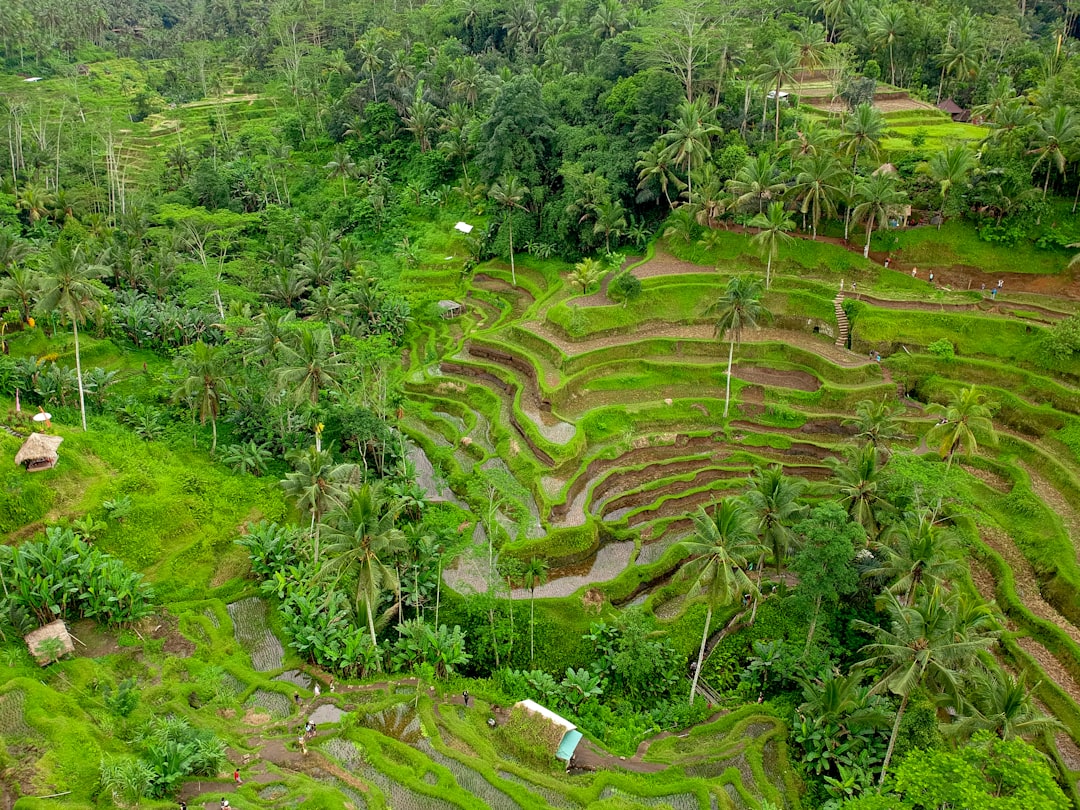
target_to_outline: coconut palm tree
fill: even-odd
[[[530,592],[530,663],[534,660],[535,654],[534,634],[535,626],[535,589],[546,581],[549,566],[546,559],[539,557],[532,557],[526,565],[523,572],[523,579]]]
[[[728,498],[715,505],[711,516],[702,505],[693,516],[694,538],[681,543],[691,558],[680,568],[679,576],[692,580],[688,596],[705,591],[707,608],[706,621],[693,678],[689,699],[692,705],[695,695],[714,609],[729,605],[745,594],[753,594],[757,590],[745,571],[758,552],[759,547],[750,517],[739,499]]]
[[[1068,106],[1058,104],[1037,121],[1033,139],[1034,146],[1027,153],[1038,156],[1031,170],[1033,171],[1045,162],[1046,170],[1043,188],[1043,200],[1046,196],[1051,168],[1056,167],[1059,173],[1064,176],[1067,162],[1067,155],[1080,139],[1080,120]]]
[[[706,309],[706,315],[715,315],[714,334],[721,339],[726,335],[729,343],[729,357],[727,366],[724,417],[726,418],[729,410],[733,351],[736,344],[741,342],[743,330],[756,327],[759,323],[770,318],[771,314],[761,302],[762,288],[761,282],[749,276],[737,276],[730,279],[723,294]]]
[[[928,170],[931,177],[939,185],[941,196],[940,220],[944,220],[946,203],[949,193],[954,189],[963,189],[976,162],[973,154],[966,144],[952,144],[931,156],[928,165]],[[941,223],[937,225],[940,230]]]
[[[758,535],[766,547],[771,550],[775,568],[778,575],[791,546],[794,535],[791,529],[793,522],[806,510],[798,501],[805,491],[808,483],[804,478],[786,475],[779,464],[763,468],[758,468],[748,482],[744,495],[748,513],[755,522]]]
[[[903,192],[898,189],[895,175],[890,172],[878,172],[858,183],[855,190],[855,198],[858,202],[852,211],[853,222],[866,222],[866,240],[863,253],[864,258],[868,257],[872,233],[876,224],[878,228],[886,227],[889,215],[897,210],[905,198]]]
[[[663,154],[672,164],[684,166],[687,178],[687,194],[692,197],[692,172],[706,161],[711,154],[711,138],[722,133],[721,128],[707,120],[711,114],[704,98],[692,102],[685,100],[678,106],[674,119],[668,122],[669,129],[659,139],[665,144]]]
[[[862,400],[856,404],[854,416],[843,420],[843,425],[855,427],[857,431],[855,438],[862,439],[887,454],[888,450],[888,443],[901,437],[903,433],[901,418],[906,410],[901,406],[892,404],[886,396],[880,402]]]
[[[904,8],[898,5],[888,5],[877,9],[869,25],[869,33],[875,44],[886,47],[889,53],[890,83],[896,85],[896,68],[894,50],[897,40],[902,37],[906,24]]]
[[[349,486],[360,478],[357,465],[349,463],[335,463],[330,452],[311,447],[306,449],[292,451],[286,456],[293,466],[293,472],[287,473],[281,484],[286,494],[292,499],[300,511],[311,513],[310,531],[314,544],[314,562],[317,566],[320,558],[319,533],[319,522],[324,514],[334,508],[340,507],[345,501]]]
[[[1004,740],[1026,737],[1040,736],[1047,732],[1056,732],[1063,728],[1061,722],[1040,712],[1032,696],[1039,684],[1028,686],[1025,671],[1015,676],[997,668],[975,673],[965,690],[965,700],[955,723],[945,727],[944,731],[951,736],[956,735],[966,737],[977,731],[987,730]]]
[[[378,99],[375,77],[375,73],[383,67],[382,50],[381,45],[376,39],[375,31],[369,30],[368,34],[355,43],[355,47],[359,60],[360,67],[369,73],[373,96],[373,100],[377,103]]]
[[[876,158],[881,140],[884,134],[885,124],[881,113],[872,104],[863,103],[858,105],[852,113],[845,121],[838,137],[837,144],[843,154],[852,156],[851,171],[855,172],[859,157],[866,153]]]
[[[356,167],[355,161],[344,146],[340,144],[335,147],[332,160],[324,167],[327,171],[330,178],[340,177],[342,182],[343,192],[343,196],[347,198],[347,189],[346,180],[354,174]]]
[[[791,190],[800,204],[800,212],[804,215],[803,222],[805,228],[805,214],[810,213],[813,237],[816,241],[819,222],[823,216],[835,216],[837,212],[837,199],[842,193],[841,185],[844,180],[844,171],[839,162],[833,155],[823,152],[817,152],[806,157],[800,162],[794,185]]]
[[[833,473],[832,488],[852,519],[862,525],[871,539],[876,538],[879,530],[878,512],[888,508],[889,503],[879,494],[883,468],[881,451],[870,442],[858,447],[849,447],[844,458],[827,458],[826,462]]]
[[[173,395],[175,401],[190,400],[198,414],[203,425],[209,418],[212,428],[212,439],[211,454],[215,454],[217,441],[216,421],[220,413],[222,395],[227,388],[224,347],[208,345],[201,340],[197,340],[186,353],[176,358],[176,365],[183,379]]]
[[[972,387],[950,392],[946,404],[934,403],[927,408],[927,413],[940,418],[939,422],[931,428],[926,437],[928,443],[938,443],[940,456],[948,459],[947,467],[951,467],[954,455],[959,450],[971,455],[978,451],[978,436],[984,436],[990,444],[996,443],[991,414],[991,403],[985,402],[985,396]]]
[[[613,234],[617,239],[624,234],[627,224],[624,207],[618,200],[614,201],[599,202],[594,208],[596,219],[593,230],[594,234],[604,233],[605,239],[605,250],[607,254],[611,252],[610,240]]]
[[[588,257],[583,260],[575,264],[573,270],[568,276],[568,281],[572,284],[580,284],[582,288],[582,294],[586,293],[589,286],[597,282],[603,275],[605,271],[604,266],[597,260],[591,257]]]
[[[766,202],[773,200],[783,192],[785,185],[780,177],[777,163],[768,155],[763,153],[756,156],[749,156],[733,178],[727,184],[728,190],[736,196],[735,204],[742,206],[752,202],[756,203],[758,213],[762,213]]]
[[[504,220],[508,226],[509,242],[509,250],[513,285],[516,286],[516,274],[514,260],[512,218],[514,209],[525,210],[521,203],[530,191],[515,175],[501,177],[492,185],[488,192],[488,196],[498,204],[504,207]]]
[[[866,656],[860,664],[861,668],[885,669],[871,691],[880,692],[887,690],[901,698],[880,773],[879,784],[883,783],[891,760],[901,722],[909,700],[915,690],[925,685],[949,694],[956,704],[961,684],[961,672],[977,653],[993,645],[994,637],[989,631],[966,636],[957,636],[954,610],[956,597],[936,587],[926,592],[913,606],[904,606],[894,594],[887,593],[884,607],[888,618],[887,626],[881,627],[858,620],[853,622],[854,627],[873,636],[874,641],[862,648],[861,653]]]
[[[773,87],[772,93],[775,103],[775,143],[779,145],[781,90],[783,84],[791,82],[800,65],[800,50],[792,41],[785,39],[780,39],[774,43],[773,47],[766,53],[765,60],[759,67],[755,78],[766,87]]]
[[[346,576],[355,580],[355,605],[358,614],[363,601],[372,647],[378,647],[378,642],[374,621],[374,609],[383,593],[397,589],[398,577],[394,567],[387,562],[406,548],[404,535],[396,526],[397,514],[394,507],[394,499],[386,497],[380,483],[364,485],[349,492],[345,503],[328,513],[321,530],[327,540],[326,559],[322,572],[337,574],[339,579]]]
[[[951,531],[936,524],[931,514],[923,512],[914,523],[906,522],[888,533],[888,542],[873,544],[877,564],[867,570],[866,575],[883,577],[891,583],[886,587],[890,592],[898,595],[905,606],[912,604],[915,593],[920,586],[946,585],[965,569],[959,558],[959,546],[954,535]]]
[[[673,186],[677,193],[687,186],[673,171],[673,163],[662,143],[658,141],[648,150],[640,152],[635,168],[638,172],[637,203],[646,202],[656,198],[654,187],[658,187],[669,207],[673,209],[674,205],[668,188]]]
[[[289,339],[279,345],[281,365],[276,371],[278,384],[283,388],[290,389],[292,398],[299,403],[306,399],[313,406],[317,404],[320,392],[325,389],[337,387],[348,366],[332,351],[332,337],[327,326],[311,329],[299,329],[288,333]]]
[[[0,283],[0,302],[16,308],[22,321],[27,323],[31,315],[33,304],[39,293],[41,282],[40,276],[28,267],[19,265],[10,267],[6,275]]]
[[[766,213],[756,215],[748,224],[752,227],[759,228],[758,233],[751,237],[751,243],[757,246],[760,253],[767,257],[767,264],[765,288],[769,290],[771,279],[771,265],[774,258],[778,255],[781,244],[791,243],[795,240],[789,233],[795,226],[795,222],[790,218],[781,202],[771,202]]]
[[[49,253],[41,280],[37,308],[39,312],[50,314],[55,313],[71,324],[73,328],[81,420],[83,431],[87,430],[84,389],[81,366],[78,325],[85,322],[87,316],[98,307],[99,287],[93,282],[104,273],[105,267],[87,262],[82,254],[81,245],[73,246],[67,240],[57,243]]]
[[[970,15],[967,14],[950,24],[947,40],[941,52],[938,56],[938,61],[941,66],[941,77],[939,83],[938,103],[943,95],[947,76],[951,76],[958,80],[971,79],[976,76],[980,65],[980,54],[981,46]]]

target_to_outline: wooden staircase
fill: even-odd
[[[849,323],[846,313],[843,308],[844,295],[841,291],[834,299],[834,307],[838,328],[838,335],[835,342],[836,347],[846,348],[849,334]]]

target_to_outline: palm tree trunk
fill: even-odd
[[[372,600],[370,595],[366,595],[365,600],[366,614],[369,631],[373,647],[377,647],[378,643],[373,618],[371,603]]]
[[[868,257],[873,227],[873,221],[874,217],[871,216],[867,222],[867,237],[863,252],[864,258],[868,258]]]
[[[780,109],[780,97],[782,76],[778,75],[777,80],[775,104],[775,123],[774,127],[775,131],[775,144],[779,144],[779,131]]]
[[[512,283],[516,288],[516,275],[514,259],[512,227],[512,219],[508,219],[509,235],[509,247],[512,278]],[[512,211],[511,216],[512,218]]]
[[[767,263],[766,282],[766,289],[768,290],[770,286],[771,276],[771,270],[772,254],[770,253],[768,257]]]
[[[343,172],[342,176],[343,194],[344,198],[347,198],[346,175]]]
[[[727,369],[727,373],[725,402],[725,406],[723,415],[726,419],[728,415],[730,399],[732,362],[733,358],[734,339],[729,344],[729,357]]]
[[[749,622],[749,626],[753,626],[756,618],[756,613],[760,599],[760,587],[763,576],[764,564],[764,551],[759,555],[758,564],[757,591],[754,597],[754,601]]]
[[[216,423],[216,419],[211,415],[212,433],[212,441],[211,454],[212,456],[216,453],[217,436]]]
[[[885,756],[883,761],[878,783],[880,785],[884,782],[894,749],[896,740],[901,722],[908,700],[908,695],[905,695],[902,699],[893,727]]]
[[[818,596],[815,602],[814,612],[811,623],[809,628],[807,641],[804,650],[804,657],[808,652],[814,636],[819,615],[822,597]]]
[[[707,617],[696,665],[693,676],[689,699],[689,705],[693,704],[701,669],[703,662],[705,649],[708,638],[713,610],[711,604],[707,607]]]
[[[1048,160],[1044,183],[1043,194],[1043,200],[1045,200],[1047,194],[1050,171],[1051,165]]]
[[[85,409],[83,380],[81,372],[81,362],[78,333],[76,318],[72,318],[72,322],[74,334],[77,376],[81,419],[82,427],[85,433],[87,430],[86,414]]]
[[[535,628],[535,614],[534,610],[535,606],[535,586],[530,589],[530,664],[532,664],[535,656],[534,634]]]

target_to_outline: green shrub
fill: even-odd
[[[927,351],[931,354],[940,358],[947,359],[953,359],[955,356],[955,349],[951,341],[945,338],[941,338],[931,343],[927,346]]]

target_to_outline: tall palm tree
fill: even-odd
[[[971,17],[967,15],[950,24],[947,40],[937,59],[942,69],[939,84],[938,103],[943,95],[947,76],[951,76],[958,80],[971,79],[976,76],[980,65],[980,53],[981,47]]]
[[[791,547],[794,534],[791,528],[793,522],[806,510],[798,501],[805,491],[808,484],[805,478],[786,475],[779,464],[757,469],[748,482],[744,495],[749,513],[756,523],[756,530],[765,547],[771,550],[775,568],[778,574]]]
[[[706,161],[711,154],[711,138],[722,133],[721,128],[707,120],[711,114],[704,99],[700,98],[693,102],[685,100],[679,104],[674,119],[668,123],[668,130],[660,137],[665,146],[663,154],[674,164],[685,166],[688,195],[692,196],[692,172]]]
[[[501,177],[492,185],[488,192],[488,196],[505,209],[504,218],[509,230],[509,249],[512,278],[512,282],[516,287],[516,273],[514,261],[512,219],[514,209],[525,210],[521,203],[529,193],[530,189],[515,176],[511,175]]]
[[[900,596],[903,605],[910,605],[920,585],[946,585],[964,570],[959,557],[959,546],[952,532],[936,524],[932,515],[924,511],[914,523],[907,522],[890,532],[888,542],[874,544],[875,556],[878,560],[877,564],[867,571],[867,575],[883,577],[889,581],[888,590]]]
[[[600,202],[594,207],[596,219],[593,230],[594,234],[604,233],[605,239],[605,249],[607,253],[611,252],[610,240],[613,235],[618,239],[624,232],[627,227],[627,222],[624,209],[621,203],[617,200],[613,202]]]
[[[1041,736],[1044,732],[1056,732],[1063,728],[1061,722],[1046,715],[1039,710],[1032,696],[1038,684],[1028,687],[1025,671],[1015,677],[999,668],[976,673],[965,690],[965,700],[956,723],[943,729],[949,734],[967,736],[977,731],[986,730],[1005,740],[1021,737]]]
[[[31,316],[33,303],[38,296],[41,284],[40,276],[28,267],[20,265],[9,267],[6,275],[0,283],[0,302],[14,307],[18,310],[20,318],[25,324]]]
[[[855,188],[857,204],[852,211],[852,218],[855,223],[866,221],[866,240],[863,253],[864,258],[868,257],[871,239],[875,224],[880,228],[887,226],[889,215],[897,210],[905,198],[904,193],[898,189],[895,175],[890,172],[878,172],[857,184]]]
[[[190,400],[198,414],[203,425],[209,419],[212,426],[212,438],[211,454],[215,454],[217,440],[216,421],[220,413],[222,393],[226,390],[225,355],[224,347],[208,345],[200,339],[194,343],[186,353],[176,358],[176,366],[184,378],[173,394],[174,401]]]
[[[933,180],[938,183],[941,195],[941,208],[939,213],[940,219],[944,220],[946,203],[949,194],[954,188],[962,189],[975,165],[975,157],[966,144],[952,144],[931,156],[928,165],[929,173]],[[940,230],[941,223],[937,226]]]
[[[779,144],[779,135],[781,92],[782,86],[786,83],[790,83],[800,65],[800,50],[791,40],[781,39],[774,43],[773,47],[766,53],[765,60],[759,67],[756,77],[763,85],[773,87],[773,93],[775,104],[775,143]]]
[[[869,34],[876,44],[886,47],[889,53],[890,83],[896,85],[896,71],[894,49],[897,40],[903,35],[906,24],[904,8],[899,5],[888,5],[876,10],[876,13],[869,25]]]
[[[532,557],[526,565],[523,572],[523,579],[530,592],[530,663],[534,660],[535,654],[534,632],[535,628],[535,589],[546,581],[549,566],[547,560],[541,557]]]
[[[336,388],[348,366],[332,351],[332,337],[327,326],[311,329],[299,329],[288,334],[290,338],[279,345],[281,365],[276,372],[279,386],[291,389],[291,397],[300,403],[306,399],[313,406],[317,404],[320,392],[328,388]]]
[[[844,122],[837,143],[842,152],[852,157],[851,171],[855,173],[859,157],[866,153],[876,158],[885,127],[883,116],[872,104],[864,103],[858,105],[852,113]]]
[[[940,421],[927,432],[927,443],[938,443],[940,456],[949,460],[946,467],[950,467],[955,453],[960,450],[968,454],[975,454],[978,449],[978,436],[984,436],[991,445],[996,442],[991,415],[991,404],[985,402],[985,396],[972,387],[950,392],[946,404],[933,403],[926,409],[929,415],[940,417]]]
[[[333,178],[340,177],[342,182],[343,192],[343,196],[347,199],[347,189],[346,180],[354,174],[356,166],[355,162],[347,150],[343,145],[340,144],[335,147],[332,159],[324,168],[327,170],[329,177]]]
[[[656,198],[653,186],[657,186],[671,209],[675,207],[668,188],[673,186],[677,193],[687,186],[673,171],[673,163],[662,142],[658,141],[648,150],[640,152],[635,168],[638,172],[637,202],[646,202]]]
[[[1027,152],[1038,156],[1033,166],[1032,171],[1045,162],[1046,170],[1043,188],[1043,200],[1046,196],[1051,168],[1056,167],[1059,173],[1064,176],[1067,162],[1067,154],[1080,140],[1080,120],[1068,106],[1058,104],[1037,121],[1033,139],[1034,146]]]
[[[816,241],[819,222],[823,216],[835,216],[837,212],[836,202],[841,193],[841,184],[844,178],[844,171],[839,162],[833,155],[822,152],[810,155],[801,161],[792,191],[796,200],[801,202],[800,211],[804,216],[803,223],[805,228],[805,214],[810,213],[813,237]]]
[[[78,328],[79,324],[85,322],[87,316],[98,307],[99,287],[92,283],[104,273],[104,267],[86,261],[82,254],[81,245],[73,246],[67,241],[57,243],[49,253],[42,278],[37,308],[42,313],[57,313],[72,325],[74,336],[76,367],[82,428],[87,430]]]
[[[781,202],[771,202],[766,213],[756,215],[748,225],[759,229],[758,233],[751,237],[751,243],[757,246],[760,252],[767,257],[767,266],[765,286],[769,290],[771,279],[771,266],[773,259],[777,257],[781,244],[791,243],[795,240],[789,233],[795,226],[795,222],[790,218]]]
[[[378,99],[375,77],[375,73],[383,67],[382,50],[373,31],[369,31],[367,35],[356,42],[355,46],[359,59],[361,67],[369,73],[373,96],[373,100],[377,103]]]
[[[785,186],[780,176],[777,164],[769,155],[763,153],[756,156],[748,156],[743,165],[736,173],[735,177],[728,181],[728,188],[736,197],[736,204],[740,206],[756,201],[757,212],[762,213],[766,202],[772,200],[783,192]]]
[[[695,695],[714,609],[730,605],[744,594],[755,593],[756,589],[746,572],[749,563],[757,554],[759,548],[750,518],[739,499],[728,498],[716,505],[711,516],[702,505],[693,516],[694,538],[681,543],[691,557],[680,570],[679,576],[693,580],[687,595],[705,591],[707,608],[706,621],[693,678],[689,700],[692,705]]]
[[[736,344],[741,342],[743,330],[756,327],[759,322],[769,319],[772,315],[761,302],[762,288],[760,281],[749,276],[735,276],[729,280],[724,293],[706,309],[706,315],[715,315],[714,334],[721,339],[726,336],[729,343],[729,357],[727,366],[724,417],[726,418],[729,410],[733,351]]]
[[[1025,98],[1015,98],[1007,101],[989,117],[989,124],[992,128],[988,139],[1008,151],[1019,151],[1019,142],[1028,140],[1029,134],[1035,120],[1032,109]]]
[[[961,685],[960,673],[978,652],[992,646],[993,634],[983,632],[967,637],[957,637],[954,612],[955,597],[935,588],[928,592],[912,606],[904,606],[892,593],[886,594],[885,609],[888,619],[888,627],[881,627],[858,620],[852,623],[854,627],[873,636],[875,640],[860,651],[866,656],[859,666],[866,668],[885,668],[872,691],[879,692],[887,690],[901,698],[880,773],[879,784],[883,783],[892,757],[898,732],[909,700],[914,691],[925,684],[951,695],[955,702]]]
[[[862,439],[887,454],[888,450],[888,443],[903,436],[903,426],[900,420],[906,410],[901,406],[892,404],[886,396],[880,402],[862,400],[856,404],[854,417],[845,418],[841,424],[857,428],[856,438]]]
[[[344,503],[349,486],[358,479],[358,467],[353,463],[335,463],[330,452],[311,447],[306,449],[292,451],[286,456],[293,466],[293,472],[287,473],[281,484],[286,494],[292,499],[300,511],[310,513],[311,517],[310,531],[314,544],[314,564],[318,564],[320,557],[319,534],[319,522],[324,514]]]
[[[869,442],[859,447],[849,447],[844,458],[827,458],[826,462],[833,473],[832,486],[840,502],[847,510],[852,519],[862,525],[871,539],[877,536],[879,528],[878,513],[888,507],[888,503],[879,493],[883,468],[881,451]]]
[[[404,535],[396,526],[397,515],[393,499],[385,497],[381,484],[365,484],[349,492],[346,503],[329,512],[321,529],[328,542],[326,549],[327,560],[322,571],[355,578],[355,605],[358,614],[363,601],[372,645],[378,647],[373,610],[382,594],[397,587],[398,577],[394,567],[387,562],[406,548]]]

